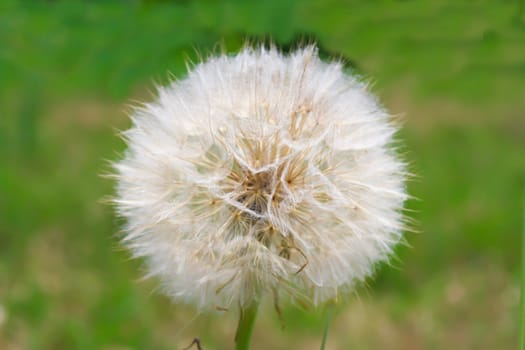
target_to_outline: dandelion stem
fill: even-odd
[[[525,350],[525,209],[524,207],[523,216],[523,226],[522,230],[523,230],[521,237],[521,283],[520,304],[520,328],[519,332],[520,336],[520,350]]]
[[[241,309],[239,321],[237,330],[235,338],[236,344],[236,350],[245,350],[249,349],[250,342],[254,324],[257,313],[258,306],[258,302],[253,302],[251,305],[244,309]]]
[[[333,302],[330,302],[327,307],[327,317],[324,330],[321,347],[321,350],[324,350],[325,348],[326,343],[329,329],[330,325],[333,315],[333,311],[334,305],[333,307]]]

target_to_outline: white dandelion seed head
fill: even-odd
[[[401,212],[405,198],[405,167],[391,145],[396,128],[388,115],[359,79],[344,73],[341,62],[326,63],[320,60],[313,45],[286,55],[273,48],[246,48],[234,56],[221,55],[196,65],[186,78],[159,89],[157,100],[135,110],[132,116],[133,126],[124,133],[129,147],[123,160],[115,164],[118,180],[116,204],[120,215],[127,221],[123,240],[135,256],[145,258],[149,275],[159,277],[167,294],[177,301],[193,303],[202,308],[246,306],[266,293],[290,295],[293,299],[306,298],[314,304],[334,298],[371,274],[377,262],[387,260],[394,246],[402,238],[403,220]]]

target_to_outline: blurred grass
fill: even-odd
[[[522,189],[525,183],[525,23],[516,18],[517,2],[507,1],[281,1],[250,2],[232,1],[82,2],[48,1],[21,2],[6,0],[0,2],[0,349],[172,349],[187,346],[196,335],[202,339],[205,349],[231,348],[236,319],[231,315],[196,316],[192,308],[173,304],[155,292],[155,281],[139,281],[141,265],[119,249],[115,235],[120,223],[101,199],[112,194],[112,183],[98,175],[108,171],[107,160],[117,160],[124,147],[114,130],[127,128],[126,105],[131,99],[149,99],[155,82],[167,82],[169,72],[183,78],[187,59],[195,60],[222,46],[233,53],[247,38],[271,38],[284,47],[299,36],[315,37],[326,51],[344,57],[364,76],[373,78],[373,89],[393,113],[402,114],[406,125],[399,136],[417,178],[409,184],[409,192],[418,199],[409,203],[419,234],[407,234],[409,247],[400,247],[392,268],[380,268],[376,279],[335,314],[326,349],[444,349],[507,349],[517,345],[518,289]],[[283,333],[270,302],[256,324],[253,344],[255,349],[319,349],[324,323],[322,310],[307,312],[290,307],[283,310],[287,328]]]

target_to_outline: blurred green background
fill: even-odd
[[[65,1],[0,1],[0,6],[0,349],[181,349],[197,336],[201,338],[204,350],[232,348],[237,318],[230,314],[198,315],[191,306],[175,305],[158,293],[156,281],[143,281],[140,264],[119,248],[116,236],[121,222],[102,200],[113,193],[113,182],[99,176],[109,171],[108,161],[117,160],[125,147],[116,132],[129,127],[127,104],[135,100],[151,100],[155,84],[169,81],[169,72],[183,78],[186,61],[222,48],[234,53],[247,38],[270,38],[285,48],[301,37],[316,38],[325,52],[348,59],[359,73],[371,79],[373,90],[393,114],[402,116],[405,125],[399,136],[415,177],[409,184],[409,193],[419,199],[408,203],[417,233],[406,233],[410,247],[400,246],[391,265],[379,268],[377,276],[336,310],[327,349],[509,349],[517,346],[519,252],[525,184],[525,22],[517,1],[338,1],[334,0],[81,2]],[[253,349],[319,349],[325,314],[324,309],[305,311],[293,306],[284,307],[284,332],[269,300],[256,323]]]

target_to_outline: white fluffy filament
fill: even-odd
[[[395,128],[388,115],[357,78],[343,73],[341,63],[326,63],[318,59],[316,47],[310,46],[286,56],[273,48],[245,49],[235,56],[219,56],[197,65],[185,79],[159,89],[157,100],[134,111],[132,128],[125,133],[128,149],[124,159],[115,164],[118,180],[118,194],[115,200],[120,215],[127,220],[123,241],[137,257],[145,257],[150,275],[160,277],[166,292],[177,301],[194,303],[202,308],[244,306],[259,298],[265,292],[286,294],[294,298],[307,298],[315,304],[335,297],[372,273],[376,262],[387,260],[394,246],[401,238],[403,223],[401,212],[405,198],[405,167],[391,146]]]

